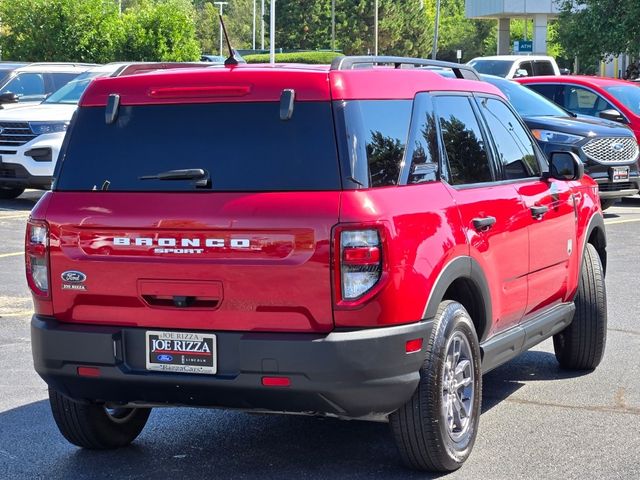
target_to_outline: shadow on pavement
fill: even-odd
[[[19,197],[15,199],[8,200],[0,199],[0,210],[21,211],[31,211],[37,202],[41,197],[44,193],[44,191],[27,191]]]
[[[95,479],[154,478],[253,478],[358,479],[379,478],[425,479],[438,477],[409,471],[402,467],[386,424],[292,416],[260,415],[202,409],[178,408],[155,409],[143,433],[131,447],[115,451],[87,451],[71,446],[59,433],[52,419],[47,401],[41,401],[0,413],[0,478]],[[524,381],[551,381],[576,376],[559,369],[552,353],[536,352],[527,353],[484,376],[484,413],[525,385]]]

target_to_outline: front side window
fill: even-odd
[[[443,96],[434,98],[444,148],[447,156],[449,171],[449,182],[453,185],[461,185],[493,181],[486,145],[483,138],[479,123],[476,117],[468,97],[464,96]]]
[[[568,86],[565,94],[566,108],[575,113],[592,116],[596,116],[601,111],[615,108],[601,96],[586,88],[577,86]]]
[[[42,74],[36,73],[22,73],[17,75],[12,79],[0,90],[0,94],[9,93],[15,93],[18,97],[41,96],[45,94],[45,87]]]
[[[359,100],[346,102],[343,106],[345,118],[347,141],[349,148],[349,157],[354,175],[363,185],[367,180],[358,178],[356,174],[358,159],[365,157],[368,165],[368,186],[373,187],[379,187],[397,185],[399,178],[411,116],[412,100]]]
[[[510,109],[501,101],[491,98],[481,98],[479,103],[482,114],[485,119],[493,138],[498,158],[502,164],[505,179],[508,180],[535,177],[540,177],[541,171],[537,161],[532,140],[520,122]]]

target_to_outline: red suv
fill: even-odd
[[[558,361],[566,368],[594,369],[603,357],[606,327],[605,284],[606,242],[596,183],[583,175],[582,165],[572,152],[550,153],[550,167],[525,125],[493,85],[465,79],[471,67],[395,57],[344,57],[327,66],[231,66],[95,80],[86,91],[65,140],[52,191],[44,195],[30,216],[26,236],[26,270],[35,305],[31,335],[35,368],[49,386],[51,410],[61,432],[71,442],[84,448],[107,449],[128,445],[140,434],[153,406],[186,405],[294,413],[389,422],[404,462],[413,468],[446,471],[460,467],[470,453],[478,431],[482,375],[552,335]],[[458,78],[448,79],[428,69],[433,66],[452,69]]]
[[[633,131],[640,143],[640,88],[632,82],[610,78],[579,75],[568,75],[566,76],[517,78],[518,82],[545,96],[570,112],[580,115],[594,116],[628,125]]]

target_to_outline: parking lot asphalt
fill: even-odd
[[[0,202],[0,374],[0,479],[179,479],[183,478],[242,479],[294,478],[317,479],[410,479],[435,478],[402,468],[386,425],[291,416],[261,415],[216,410],[167,408],[154,410],[146,428],[132,447],[110,452],[83,451],[68,444],[58,432],[50,413],[45,385],[32,368],[29,338],[29,323],[32,306],[24,277],[23,244],[25,220],[41,193],[29,191],[17,200]],[[484,376],[483,408],[479,433],[472,455],[462,469],[445,477],[453,479],[640,479],[640,301],[640,197],[632,197],[606,211],[609,259],[607,277],[609,324],[605,358],[595,373],[564,372],[557,367],[550,340]]]

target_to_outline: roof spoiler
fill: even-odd
[[[406,68],[423,68],[446,69],[452,70],[455,76],[461,79],[480,80],[478,73],[474,68],[468,65],[442,61],[418,58],[387,56],[347,56],[335,58],[331,64],[330,70],[349,70],[365,68],[372,68],[377,65],[393,65],[395,69]]]

